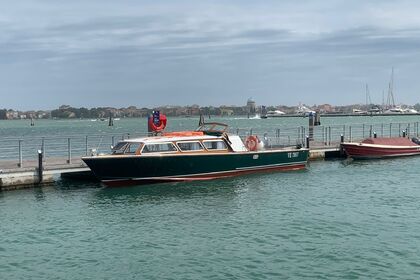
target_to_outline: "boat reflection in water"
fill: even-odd
[[[298,170],[306,167],[308,156],[308,149],[297,147],[265,147],[257,136],[250,135],[243,141],[238,135],[234,135],[227,132],[227,125],[219,123],[207,123],[202,125],[195,131],[171,132],[162,132],[160,135],[121,141],[113,148],[111,154],[103,155],[96,155],[82,158],[96,176],[107,186],[118,186],[146,184],[164,182],[206,180],[228,177],[258,172],[267,172],[291,170]]]

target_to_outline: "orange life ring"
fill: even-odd
[[[150,127],[152,131],[156,132],[160,132],[164,130],[166,126],[167,122],[167,119],[165,115],[164,114],[160,114],[159,119],[159,125],[155,125],[153,121],[153,117],[150,117],[148,121],[149,127]]]
[[[259,140],[257,136],[251,135],[247,137],[245,143],[246,148],[250,151],[256,151],[257,149],[258,144]]]

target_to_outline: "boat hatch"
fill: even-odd
[[[198,127],[196,131],[201,131],[208,135],[212,135],[219,136],[226,132],[228,128],[228,125],[221,123],[214,122],[210,123],[205,123]]]
[[[141,152],[142,154],[155,153],[168,153],[177,152],[177,149],[173,143],[169,142],[165,143],[157,143],[145,144]]]

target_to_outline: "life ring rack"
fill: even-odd
[[[166,115],[162,114],[160,114],[159,117],[159,123],[157,126],[154,122],[152,117],[149,118],[148,123],[150,129],[154,132],[160,132],[164,130],[167,124],[167,120]]]

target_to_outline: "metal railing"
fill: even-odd
[[[33,137],[24,137],[20,138],[8,137],[4,137],[0,138],[0,169],[24,167],[27,162],[36,161],[38,155],[38,151],[42,151],[45,162],[54,161],[55,164],[71,164],[77,159],[90,154],[93,149],[100,153],[106,153],[110,152],[110,147],[116,144],[118,141],[135,137],[147,136],[147,132],[140,133],[112,133],[102,134],[80,135]],[[374,133],[379,137],[397,137],[402,136],[403,130],[408,137],[418,137],[420,132],[419,129],[419,122],[409,123],[386,123],[316,126],[312,130],[306,126],[273,128],[267,131],[263,128],[242,129],[238,128],[230,129],[230,133],[238,134],[243,139],[250,135],[258,135],[260,139],[264,139],[267,147],[293,146],[299,144],[305,147],[307,135],[310,139],[311,147],[337,147],[342,140],[349,142],[354,142],[369,137],[373,137]]]

